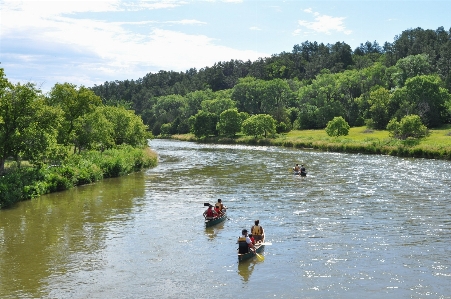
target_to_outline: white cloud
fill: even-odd
[[[326,15],[322,15],[317,12],[313,12],[311,8],[308,8],[303,11],[315,15],[314,21],[299,20],[298,23],[301,27],[304,27],[319,33],[322,33],[330,35],[333,31],[342,32],[347,35],[351,34],[352,32],[351,30],[347,30],[345,26],[344,27],[344,23],[345,17],[334,17]],[[296,30],[294,34],[299,34],[300,30]]]
[[[303,29],[297,29],[293,31],[292,35],[297,36],[301,34],[302,30]]]
[[[191,20],[183,19],[185,20],[175,21],[167,21],[166,23],[178,24],[185,25],[204,25],[208,23],[196,20]]]
[[[253,26],[248,29],[255,31],[259,31],[262,29],[256,26]]]
[[[183,4],[179,1],[154,1],[140,2],[134,6],[124,6],[120,1],[99,1],[79,2],[3,1],[0,37],[2,41],[2,65],[10,81],[34,81],[39,83],[52,81],[59,82],[69,82],[80,85],[90,86],[110,80],[135,79],[143,76],[147,73],[162,70],[184,71],[190,68],[202,68],[220,61],[227,61],[231,59],[254,60],[268,54],[251,51],[243,51],[219,45],[219,41],[200,34],[192,34],[162,29],[157,26],[169,23],[185,25],[203,25],[207,23],[198,20],[186,19],[171,21],[144,20],[132,21],[112,21],[82,18],[76,13],[87,12],[112,12],[133,9],[144,9]],[[138,26],[141,31],[134,31]],[[20,76],[30,76],[25,78]]]

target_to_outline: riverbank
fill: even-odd
[[[285,134],[278,134],[273,138],[255,138],[250,136],[238,135],[234,138],[214,137],[199,139],[192,134],[174,135],[170,137],[173,139],[209,143],[235,144],[264,145],[280,146],[303,149],[312,149],[325,151],[372,154],[379,154],[396,156],[447,160],[451,160],[451,126],[447,125],[439,129],[430,130],[431,134],[427,137],[420,140],[400,140],[389,138],[389,131],[369,130],[364,126],[351,128],[348,136],[333,137],[329,137],[324,130],[294,130]]]
[[[157,165],[157,154],[148,147],[144,148],[135,148],[131,146],[125,145],[114,149],[106,150],[102,152],[96,151],[88,151],[77,154],[71,155],[59,165],[46,165],[39,167],[27,166],[19,167],[12,165],[4,175],[0,176],[0,209],[12,206],[17,202],[38,197],[44,194],[67,190],[74,187],[99,181],[105,178],[117,177],[141,170],[145,168],[153,167]]]

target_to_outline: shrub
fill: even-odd
[[[348,135],[350,128],[349,124],[345,121],[343,117],[340,116],[335,118],[328,122],[325,130],[328,135],[333,137],[344,136]]]
[[[419,115],[408,115],[404,117],[398,122],[395,117],[389,122],[386,129],[390,132],[390,136],[397,139],[404,140],[411,138],[417,139],[418,138],[422,138],[428,136],[429,132],[426,126],[424,126]]]

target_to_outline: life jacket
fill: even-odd
[[[246,237],[242,236],[240,237],[239,237],[237,242],[245,242],[246,244]]]
[[[252,226],[251,231],[252,235],[261,235],[263,234],[262,227],[258,225],[259,226],[254,226],[256,225]]]
[[[218,213],[218,216],[221,212],[221,209],[217,207],[215,209],[216,213]]]
[[[237,242],[239,246],[238,247],[238,253],[241,254],[245,254],[249,252],[249,247],[246,241],[246,237],[244,236],[242,236],[238,238],[238,242]]]
[[[206,217],[213,217],[216,215],[214,214],[212,209],[208,209],[206,215]]]

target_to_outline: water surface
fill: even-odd
[[[0,298],[247,298],[251,297],[274,298],[451,298],[451,185],[450,162],[444,161],[309,151],[273,147],[229,145],[209,145],[167,140],[151,140],[151,147],[159,153],[159,165],[155,168],[127,176],[48,195],[19,204],[14,208],[0,211]],[[249,229],[255,219],[259,219],[272,245],[265,248],[263,262],[255,258],[238,264],[236,253],[236,240],[243,228]],[[205,202],[213,203],[220,197],[228,207],[229,220],[215,227],[204,228],[202,216]],[[290,169],[296,163],[302,163],[307,167],[308,177],[293,176]]]

